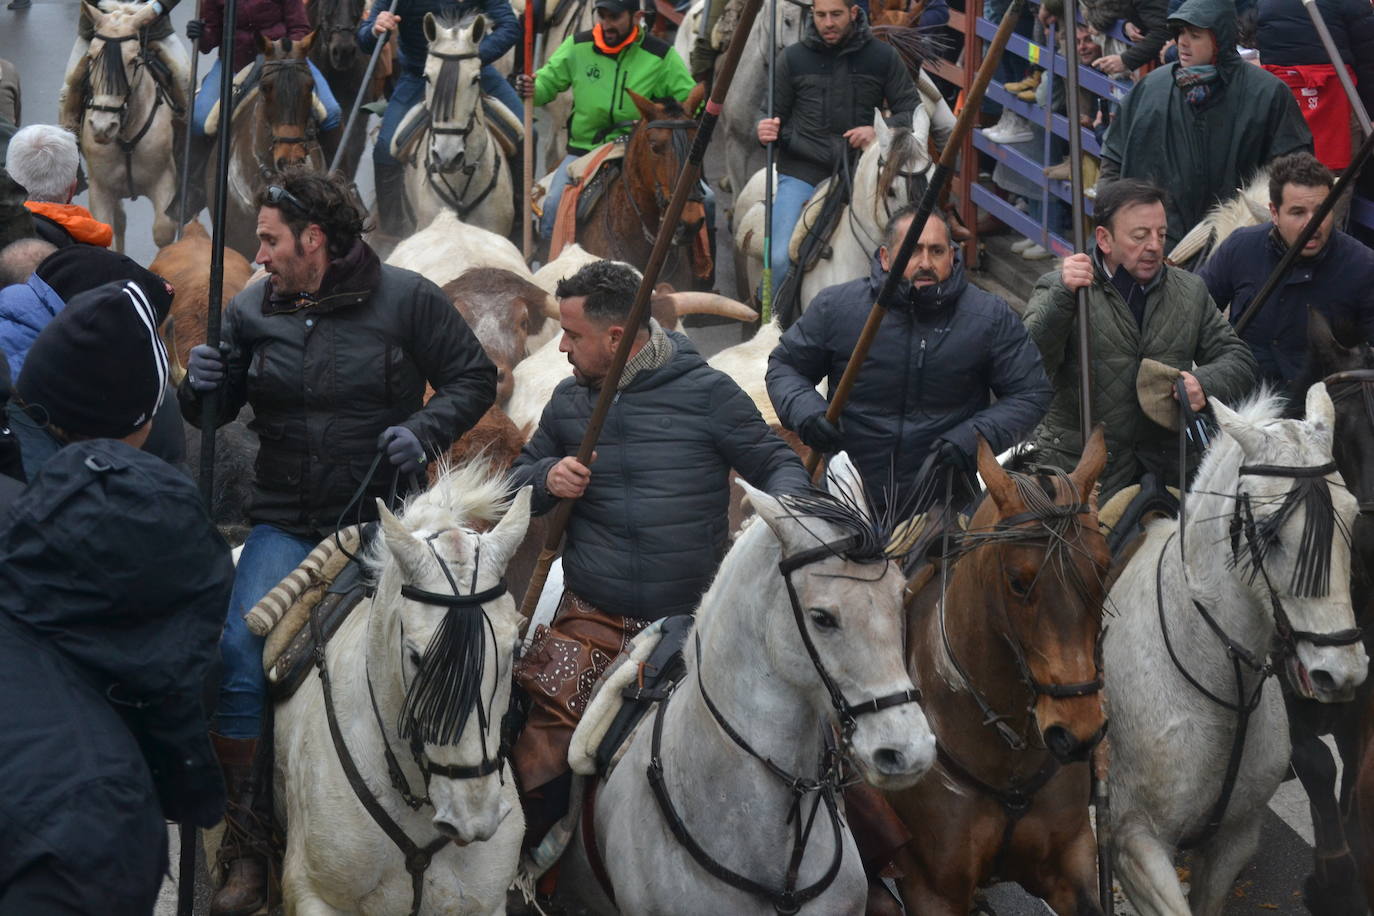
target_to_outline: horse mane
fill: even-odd
[[[877,194],[880,198],[886,195],[892,183],[901,172],[908,158],[919,151],[920,142],[909,129],[893,129],[890,150],[878,178]]]
[[[93,59],[90,74],[91,86],[95,94],[125,97],[129,94],[130,88],[121,50],[122,42],[102,40],[101,46]]]
[[[438,76],[434,85],[434,97],[432,113],[446,119],[453,117],[460,86],[459,81],[461,60],[442,59]],[[476,12],[458,10],[460,11],[446,10],[435,15],[436,25],[442,28],[449,29],[461,27],[475,18]]]
[[[284,123],[297,126],[308,122],[312,111],[313,77],[304,58],[287,58],[283,59],[270,59],[263,64],[261,80],[264,91],[270,89],[275,106],[285,120]],[[289,51],[289,44],[283,47]]]
[[[882,24],[870,26],[873,36],[895,48],[909,72],[916,73],[927,61],[940,56],[947,46],[947,42],[939,37],[938,30],[930,30],[917,27]]]
[[[870,511],[865,488],[861,481],[855,486],[846,482],[836,488],[836,492],[813,488],[805,491],[781,494],[778,498],[790,517],[806,527],[805,519],[819,520],[839,529],[844,538],[854,538],[854,543],[835,555],[857,562],[871,562],[897,558],[890,545],[908,540],[893,538],[900,514],[893,508],[877,516]],[[821,545],[829,544],[829,538],[808,529]]]

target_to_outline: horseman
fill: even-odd
[[[685,65],[672,46],[649,34],[635,0],[595,0],[597,23],[590,31],[579,32],[567,38],[533,77],[519,74],[515,82],[521,94],[541,107],[571,87],[573,99],[567,153],[555,171],[544,201],[539,234],[548,240],[552,235],[559,202],[568,181],[568,165],[600,145],[628,135],[641,116],[628,92],[650,99],[670,97],[683,103],[695,85]]]
[[[176,38],[169,14],[181,0],[149,0],[137,4],[145,8],[147,20],[140,32],[140,42],[152,52],[154,65],[151,70],[178,113],[184,116],[190,107],[185,88],[189,80],[189,57],[185,48]],[[83,112],[85,69],[80,66],[88,51],[91,40],[95,35],[94,25],[83,2],[78,22],[78,37],[69,56],[63,88],[59,91],[58,108],[60,125],[73,133],[79,132]]]
[[[467,325],[435,285],[411,271],[384,265],[362,238],[363,220],[344,178],[293,170],[259,196],[257,261],[269,272],[269,282],[250,285],[226,306],[223,345],[193,347],[179,395],[185,419],[199,426],[208,397],[221,397],[216,422],[226,424],[248,403],[260,441],[253,496],[247,512],[253,526],[239,561],[220,648],[223,670],[213,740],[230,794],[221,858],[226,876],[210,908],[215,916],[255,912],[267,903],[267,825],[270,821],[270,745],[262,725],[266,683],[262,666],[263,639],[249,632],[243,616],[349,514],[349,521],[377,519],[377,502],[395,482],[404,496],[432,457],[443,454],[494,402],[496,372]],[[387,456],[386,472],[374,473],[379,450]],[[435,391],[426,403],[426,384]]]
[[[512,755],[526,810],[526,848],[533,848],[566,811],[570,786],[567,753],[574,727],[586,708],[592,684],[634,635],[655,619],[694,612],[723,554],[728,540],[729,475],[732,468],[757,487],[773,491],[806,489],[810,482],[796,455],[766,426],[750,399],[727,375],[708,367],[686,336],[664,330],[653,318],[637,329],[625,326],[640,280],[638,272],[623,262],[597,261],[559,282],[557,290],[563,334],[561,346],[575,374],[560,384],[512,469],[511,486],[534,486],[533,511],[547,513],[562,499],[575,499],[563,554],[565,588],[551,627],[539,626],[515,674],[534,704]],[[601,388],[609,382],[619,390],[590,468],[574,458]],[[635,335],[630,357],[618,379],[605,378],[615,350],[626,333]]]
[[[398,0],[394,13],[386,9],[384,0],[375,0],[370,14],[360,26],[357,35],[358,45],[370,54],[382,35],[394,30],[399,37],[400,72],[382,118],[381,128],[373,147],[373,158],[379,228],[385,234],[400,236],[406,232],[404,209],[404,167],[391,152],[392,139],[406,114],[424,99],[425,85],[424,67],[429,50],[423,23],[427,13],[457,19],[480,12],[487,20],[489,30],[480,42],[478,54],[482,65],[480,84],[483,93],[498,100],[509,109],[517,120],[523,120],[523,106],[505,78],[493,65],[515,45],[520,36],[519,24],[508,0]]]
[[[850,162],[849,149],[861,151],[876,139],[873,124],[875,109],[888,109],[887,124],[908,129],[921,98],[907,68],[894,47],[874,39],[863,4],[849,0],[816,0],[803,38],[778,55],[772,117],[759,120],[756,133],[761,144],[779,143],[778,175],[770,230],[773,289],[780,289],[789,266],[790,238],[816,185]]]
[[[903,307],[888,310],[863,372],[837,424],[826,419],[827,400],[815,388],[826,377],[833,392],[848,363],[874,301],[915,214],[910,207],[891,219],[869,277],[830,287],[820,292],[770,355],[767,379],[769,395],[784,426],[797,431],[805,444],[825,454],[844,449],[857,463],[876,512],[895,511],[900,519],[925,507],[911,505],[918,470],[929,453],[935,453],[938,467],[954,472],[964,501],[977,489],[974,475],[979,433],[996,453],[1021,441],[1044,415],[1054,394],[1021,320],[1002,299],[978,289],[968,279],[944,218],[931,215],[907,266]]]
[[[1102,502],[1150,472],[1172,487],[1185,482],[1186,470],[1178,467],[1177,437],[1152,417],[1175,412],[1172,406],[1147,411],[1137,392],[1143,359],[1163,363],[1166,371],[1182,379],[1191,410],[1201,412],[1211,396],[1232,405],[1255,385],[1256,361],[1213,302],[1201,277],[1164,263],[1167,222],[1164,191],[1140,180],[1120,179],[1099,192],[1094,209],[1096,245],[1091,253],[1076,253],[1038,280],[1026,309],[1026,324],[1056,391],[1048,414],[1034,435],[1038,463],[1072,471],[1082,451],[1079,417],[1081,398],[1077,352],[1076,291],[1086,288],[1091,330],[1093,418],[1105,425],[1109,461],[1101,478]]]

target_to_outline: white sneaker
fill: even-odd
[[[984,131],[986,137],[996,143],[1005,145],[1026,142],[1034,139],[1034,135],[1030,128],[1030,123],[1015,113],[1011,113],[1012,121],[1003,126],[1003,122],[999,121],[994,127]]]
[[[1032,240],[1027,238],[1023,238],[1011,244],[1010,249],[1014,254],[1020,254],[1037,243]]]
[[[1053,253],[1038,244],[1033,244],[1020,252],[1021,258],[1031,261],[1048,259],[1053,257]]]

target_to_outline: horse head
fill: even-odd
[[[524,488],[508,501],[504,477],[479,462],[443,473],[432,488],[409,503],[399,519],[379,503],[382,533],[367,558],[378,583],[368,641],[367,676],[383,708],[394,715],[384,725],[388,740],[408,750],[422,776],[437,831],[460,845],[489,839],[512,810],[502,793],[506,765],[500,731],[509,704],[514,653],[522,620],[503,580],[505,568],[524,536],[529,520],[530,489]]]
[[[931,162],[926,144],[930,118],[922,106],[918,106],[912,128],[891,128],[880,111],[874,112],[875,141],[864,152],[856,169],[853,208],[863,221],[867,232],[878,237],[894,214],[919,202],[928,184],[927,175]]]
[[[312,32],[303,38],[295,41],[289,38],[270,40],[260,35],[257,39],[258,46],[265,59],[262,69],[260,86],[265,114],[265,124],[270,133],[267,159],[277,171],[308,162],[315,139],[314,120],[324,116],[314,97],[314,81],[307,59],[317,33]]]
[[[1062,762],[1084,759],[1106,731],[1101,662],[1102,605],[1110,554],[1098,523],[1094,488],[1107,459],[1103,427],[1096,427],[1073,472],[1027,474],[1004,470],[980,435],[977,467],[990,495],[976,511],[962,540],[967,554],[948,590],[960,613],[987,613],[988,651],[1002,653],[1013,663],[1023,686],[1033,695],[1031,710],[1043,744]]]
[[[364,59],[357,44],[356,31],[363,16],[365,4],[360,0],[318,0],[307,5],[311,22],[316,34],[324,32],[324,43],[314,48],[319,54],[319,60],[335,73],[344,73],[356,68]]]
[[[425,66],[425,103],[430,115],[429,155],[431,167],[444,174],[462,167],[473,130],[486,130],[481,114],[480,76],[482,64],[478,55],[479,46],[488,29],[487,18],[479,14],[456,22],[448,18],[427,13],[424,20],[424,29],[429,48]]]
[[[1323,382],[1307,389],[1304,419],[1281,419],[1273,398],[1261,398],[1234,411],[1213,398],[1209,403],[1224,434],[1209,451],[1191,489],[1203,493],[1222,492],[1231,504],[1214,539],[1229,549],[1231,563],[1240,573],[1240,586],[1248,589],[1252,605],[1272,614],[1289,683],[1303,696],[1325,702],[1347,701],[1366,676],[1368,659],[1355,626],[1350,593],[1350,531],[1358,510],[1356,498],[1347,489],[1332,458],[1336,410]],[[1200,517],[1189,525],[1205,525],[1209,519]]]
[[[143,66],[141,32],[157,15],[152,5],[129,3],[113,3],[108,13],[87,2],[85,8],[94,26],[94,34],[88,49],[85,62],[89,92],[85,125],[96,143],[107,144],[114,141],[121,132],[130,102],[131,88]]]
[[[625,90],[642,116],[630,137],[626,151],[625,164],[631,198],[644,217],[652,211],[659,219],[667,208],[679,175],[686,169],[697,126],[691,115],[700,106],[704,93],[703,86],[694,87],[684,105],[673,99],[650,100],[630,90]],[[674,244],[680,244],[694,236],[704,224],[706,216],[703,193],[699,185],[691,190],[674,235]],[[646,221],[646,229],[658,229],[658,219]]]
[[[1323,313],[1311,308],[1308,325],[1308,370],[1306,380],[1298,389],[1304,391],[1313,383],[1324,380],[1335,409],[1333,456],[1347,486],[1357,499],[1360,512],[1360,523],[1374,526],[1374,347],[1360,339],[1359,333],[1335,332]],[[1352,345],[1342,344],[1342,338],[1348,340]]]
[[[886,791],[913,785],[934,763],[935,743],[902,657],[903,591],[905,584],[899,551],[889,549],[893,539],[885,524],[874,520],[851,465],[838,483],[832,475],[832,493],[818,491],[774,497],[740,482],[756,512],[777,540],[783,588],[770,587],[765,614],[758,624],[771,669],[807,700],[818,719],[837,727],[867,782]]]

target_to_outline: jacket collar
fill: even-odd
[[[933,320],[953,310],[967,288],[968,280],[961,253],[956,249],[951,275],[945,280],[933,286],[917,288],[904,281],[899,293],[899,300],[903,305],[893,310],[923,321]],[[869,282],[872,295],[876,297],[886,280],[887,274],[876,254],[871,258]]]
[[[276,294],[270,282],[265,285],[263,315],[284,314],[307,308],[320,313],[363,303],[380,283],[381,262],[373,249],[360,239],[346,255],[332,261],[326,271],[319,290],[315,294],[301,293]]]
[[[1310,257],[1299,256],[1295,261],[1295,265],[1312,267],[1321,264],[1326,260],[1336,241],[1338,230],[1333,226],[1332,232],[1323,246],[1316,254]],[[1269,252],[1276,258],[1282,258],[1288,247],[1279,234],[1276,227],[1271,221],[1269,230],[1266,234],[1266,246]]]
[[[50,202],[26,201],[24,205],[31,213],[44,217],[57,224],[69,234],[75,242],[109,248],[113,240],[113,230],[111,226],[96,220],[86,208],[75,204],[62,204]]]

